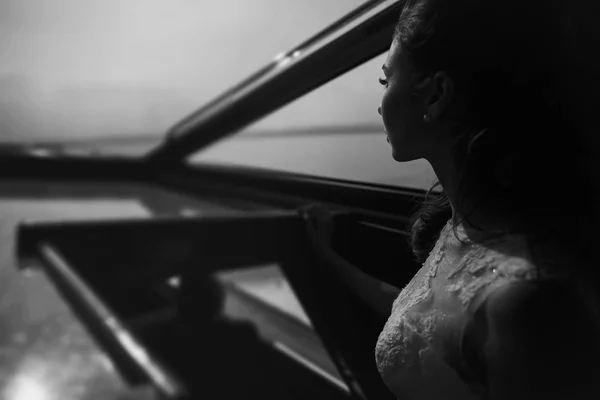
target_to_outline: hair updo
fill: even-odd
[[[578,134],[566,112],[567,86],[564,75],[568,73],[566,51],[569,39],[568,2],[556,0],[537,0],[508,4],[504,2],[484,0],[408,0],[400,16],[394,37],[415,67],[415,80],[424,79],[441,70],[446,71],[455,83],[455,89],[468,100],[468,115],[452,116],[451,124],[457,143],[456,150],[464,171],[459,186],[458,210],[468,222],[471,213],[492,198],[510,209],[512,214],[526,225],[528,233],[553,237],[568,246],[581,246],[588,238],[588,229],[584,228],[592,209],[590,176],[583,165],[588,156]],[[443,227],[453,214],[445,192],[433,193],[439,182],[429,192],[425,201],[410,221],[410,243],[419,262],[425,261]]]

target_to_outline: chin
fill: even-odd
[[[395,161],[400,162],[405,162],[414,161],[422,158],[424,157],[416,155],[405,151],[399,151],[393,148],[392,149],[392,156]]]
[[[394,137],[395,141],[388,134],[388,142],[391,147],[392,151],[392,156],[395,161],[400,162],[407,162],[417,160],[423,158],[419,151],[418,152],[414,145],[411,146],[411,143],[403,138]]]

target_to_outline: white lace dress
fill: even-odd
[[[460,247],[449,221],[442,231],[436,245],[420,270],[403,290],[393,304],[391,315],[379,337],[376,347],[376,363],[384,382],[399,399],[426,399],[463,400],[484,398],[485,389],[485,378],[480,358],[469,348],[469,338],[465,337],[466,327],[476,319],[478,307],[492,290],[515,280],[528,280],[549,279],[533,266],[529,243],[524,235],[506,235],[485,244],[470,244]],[[466,236],[460,226],[457,231],[458,237],[464,240]]]

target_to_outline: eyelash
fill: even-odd
[[[379,83],[385,87],[387,87],[388,83],[386,79],[380,78],[379,79]]]

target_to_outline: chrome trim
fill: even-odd
[[[149,161],[161,164],[179,162],[188,155],[240,129],[344,73],[350,69],[384,52],[389,45],[396,19],[404,0],[374,0],[358,8],[307,41],[293,49],[275,57],[273,61],[242,82],[178,123],[169,130],[166,141],[147,156]]]

